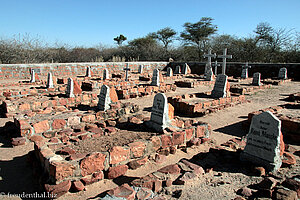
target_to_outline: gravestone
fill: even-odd
[[[35,78],[36,74],[35,76],[35,70],[31,70],[31,78],[30,83],[35,83],[36,82]]]
[[[129,64],[127,64],[125,68],[122,70],[125,70],[125,81],[128,81],[128,71],[132,70],[129,68]]]
[[[91,77],[91,67],[89,66],[87,66],[86,71],[86,77]]]
[[[253,74],[253,76],[252,85],[256,86],[260,86],[261,84],[261,73],[257,72]]]
[[[247,136],[247,141],[244,150],[241,154],[240,159],[243,161],[249,161],[259,166],[263,166],[269,171],[275,172],[279,169],[282,163],[280,156],[280,146],[281,138],[280,140],[281,130],[281,121],[269,111],[267,111],[257,115],[253,116],[250,127],[249,132]]]
[[[232,55],[227,55],[227,49],[226,47],[223,51],[223,55],[219,55],[216,57],[221,58],[222,58],[222,74],[225,75],[226,67],[226,60],[227,58],[230,59],[232,58]]]
[[[74,83],[72,78],[68,78],[67,88],[66,89],[66,93],[67,97],[71,98],[74,97],[75,97],[74,92]]]
[[[189,73],[190,73],[191,70],[190,69],[188,65],[187,64],[186,62],[183,67],[183,72],[182,73],[186,75]]]
[[[166,76],[168,77],[172,77],[173,75],[173,71],[171,67],[169,67],[167,68],[167,72]]]
[[[151,85],[156,86],[160,86],[160,74],[158,69],[154,69],[153,72],[152,80]]]
[[[53,79],[51,71],[50,73],[49,71],[47,79],[47,83],[46,87],[49,88],[54,88]]]
[[[164,129],[169,126],[170,122],[169,115],[169,106],[167,101],[167,97],[163,93],[159,93],[155,95],[152,108],[151,113],[150,121],[151,125],[155,130],[160,131]]]
[[[208,58],[208,60],[205,67],[205,71],[204,74],[205,76],[209,74],[207,73],[212,73],[209,71],[212,71],[211,58],[216,58],[216,53],[212,54],[211,51],[211,49],[209,49],[208,52],[208,54],[204,54],[204,58]]]
[[[213,90],[212,89],[211,96],[214,98],[223,98],[228,96],[227,91],[228,93],[227,89],[227,85],[228,81],[227,82],[228,76],[223,74],[219,74],[216,79]]]
[[[280,79],[285,79],[283,80],[287,79],[287,68],[280,68],[278,75],[279,80]]]
[[[109,79],[109,71],[106,69],[104,69],[103,72],[103,80]]]
[[[243,79],[247,79],[248,77],[248,68],[250,68],[252,67],[248,65],[248,61],[245,65],[246,66],[242,66],[242,70],[241,77]]]
[[[175,69],[174,74],[180,74],[181,72],[181,67],[180,66],[176,66]]]
[[[141,74],[143,73],[143,70],[144,66],[143,65],[139,65],[138,73]]]
[[[100,92],[98,104],[98,109],[101,111],[105,111],[110,108],[111,99],[110,96],[110,88],[106,85],[102,85]]]
[[[214,76],[212,69],[213,68],[209,68],[206,74],[205,79],[207,81],[212,81]]]

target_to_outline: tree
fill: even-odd
[[[188,44],[193,44],[197,46],[198,50],[199,60],[201,57],[201,49],[205,50],[207,43],[208,37],[213,34],[217,31],[217,26],[212,24],[213,19],[209,17],[202,17],[200,21],[196,23],[190,23],[188,22],[183,25],[185,29],[186,30],[180,34],[181,38]]]
[[[124,35],[120,34],[120,35],[114,38],[114,39],[117,43],[120,47],[121,46],[123,42],[127,40],[127,39]]]
[[[256,36],[257,45],[262,48],[265,52],[265,57],[267,62],[278,62],[280,51],[285,48],[289,45],[292,39],[292,29],[288,30],[284,28],[280,28],[276,29],[272,27],[271,26],[270,24],[266,22],[261,22],[263,23],[259,23],[254,31],[257,35]]]
[[[176,33],[177,35],[176,31],[169,27],[168,27],[161,29],[154,33],[149,34],[154,38],[162,42],[164,46],[167,52],[168,46],[171,42],[172,43],[175,38]]]

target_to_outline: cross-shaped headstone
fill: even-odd
[[[223,55],[219,55],[216,57],[221,58],[223,59],[222,64],[222,74],[224,74],[225,76],[226,66],[226,59],[229,58],[227,59],[232,59],[232,55],[227,55],[227,48],[225,48],[223,52]]]
[[[215,74],[217,77],[217,72],[218,66],[219,66],[221,65],[217,63],[219,62],[215,61],[215,63],[213,63],[213,64],[215,68]]]
[[[245,62],[247,63],[243,66],[242,67],[242,71],[241,78],[245,78],[244,79],[248,78],[248,68],[250,68],[252,67],[248,65],[248,62]]]
[[[212,54],[211,51],[211,49],[209,49],[208,52],[208,54],[204,54],[204,58],[208,58],[208,60],[205,70],[205,76],[211,68],[211,58],[216,58],[216,53]]]
[[[129,64],[127,64],[125,68],[122,69],[125,70],[125,81],[128,81],[128,71],[132,70],[129,68]]]

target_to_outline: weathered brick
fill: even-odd
[[[144,155],[146,146],[144,142],[132,142],[134,143],[130,143],[129,145],[131,152],[131,153],[134,159],[135,158],[142,157]]]
[[[111,149],[110,154],[110,164],[117,164],[121,162],[125,161],[129,159],[130,151],[130,149],[126,149],[120,146],[115,146]]]
[[[50,129],[50,127],[48,121],[49,120],[46,120],[33,124],[33,127],[35,131],[35,133],[42,133]]]
[[[183,144],[184,142],[185,136],[185,132],[183,131],[181,132],[173,132],[172,137],[172,144],[175,145]]]
[[[52,124],[52,128],[55,129],[59,129],[63,128],[66,124],[66,121],[63,119],[54,119],[53,123]]]
[[[103,170],[104,168],[104,162],[106,157],[107,156],[101,153],[94,153],[92,154],[81,161],[80,166],[81,170],[81,174],[84,176],[91,174],[95,172],[98,172]]]
[[[54,178],[56,181],[60,181],[64,179],[73,175],[75,167],[72,165],[66,162],[51,162],[49,167],[50,171],[49,172],[50,176]]]

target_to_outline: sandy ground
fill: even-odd
[[[269,107],[286,103],[282,100],[288,95],[300,91],[300,82],[293,82],[278,86],[272,86],[272,88],[257,92],[250,96],[245,97],[252,102],[237,105],[196,119],[209,123],[213,129],[211,137],[218,144],[224,143],[232,138],[245,136],[246,132],[242,127],[242,121],[247,118],[248,113]],[[38,185],[34,180],[32,171],[29,164],[26,162],[28,152],[33,150],[33,144],[29,143],[25,145],[12,148],[8,146],[9,141],[2,135],[0,130],[0,192],[9,193],[21,193],[23,192],[30,193],[38,191]],[[180,199],[233,199],[236,195],[236,191],[243,186],[249,184],[249,182],[256,182],[261,179],[258,177],[250,177],[240,172],[236,173],[230,172],[222,172],[221,177],[217,172],[209,173],[182,187],[182,194]],[[169,155],[166,162],[159,165],[150,161],[144,166],[135,171],[129,170],[126,175],[130,177],[141,177],[155,171],[160,168],[169,164],[176,163],[182,158],[191,158],[200,152],[206,151],[210,148],[207,145],[203,146],[191,148],[186,152],[179,151],[174,155]],[[120,184],[125,181],[116,182],[109,180],[104,180],[86,187],[86,191],[82,191],[78,193],[68,193],[59,199],[99,199],[99,194]],[[154,95],[146,97],[126,100],[122,102],[131,102],[140,105],[142,112],[146,115],[150,115],[149,111],[143,108],[148,108],[152,106]],[[172,96],[176,94],[211,91],[212,86],[202,86],[195,88],[177,88],[176,92],[170,92],[165,95]],[[0,118],[0,127],[2,127],[9,119]],[[177,186],[172,186],[171,190],[175,190]],[[5,199],[8,197],[1,197]]]

